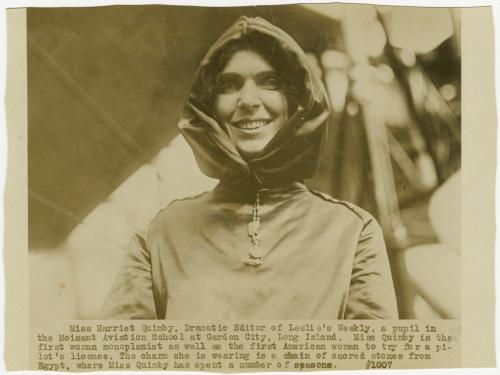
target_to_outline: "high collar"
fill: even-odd
[[[301,182],[284,182],[277,184],[265,185],[267,186],[249,183],[245,184],[227,180],[223,181],[220,181],[213,191],[216,197],[222,198],[224,200],[232,200],[244,203],[245,202],[250,203],[254,201],[257,194],[265,200],[278,198],[281,199],[285,199],[288,197],[308,191],[308,188]]]

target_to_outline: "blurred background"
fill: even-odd
[[[117,6],[93,8],[29,8],[28,13],[28,142],[30,309],[32,327],[44,326],[57,319],[95,319],[117,271],[132,232],[145,227],[156,212],[174,199],[211,189],[217,182],[200,173],[190,150],[176,127],[194,72],[207,49],[240,15],[261,16],[288,32],[302,46],[321,74],[331,98],[332,112],[327,142],[317,175],[307,183],[310,187],[359,205],[376,216],[384,230],[402,319],[458,318],[460,314],[460,181],[461,141],[460,12],[455,9],[332,4],[308,5],[220,8],[158,6]]]

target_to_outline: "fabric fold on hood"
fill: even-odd
[[[329,101],[325,88],[319,76],[298,44],[285,32],[260,17],[252,18],[242,16],[215,42],[202,61],[195,75],[192,91],[178,126],[181,132],[193,150],[198,165],[203,173],[210,177],[237,184],[249,184],[263,187],[277,185],[288,182],[301,181],[314,175],[318,164],[321,147],[325,138],[330,110]],[[194,88],[199,87],[203,70],[209,65],[215,53],[221,50],[231,40],[242,38],[250,32],[257,32],[273,37],[282,49],[293,56],[296,63],[305,70],[304,83],[305,93],[301,93],[302,100],[283,126],[261,152],[250,160],[245,160],[239,153],[226,131],[206,109],[210,105],[204,102],[205,98],[200,97]]]

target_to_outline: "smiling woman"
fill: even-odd
[[[209,50],[195,76],[192,91],[178,127],[192,148],[201,171],[221,182],[214,190],[194,197],[174,201],[156,215],[147,232],[136,234],[103,309],[103,317],[117,319],[397,319],[396,300],[384,241],[378,224],[370,214],[355,206],[307,188],[302,181],[313,176],[317,165],[329,115],[329,101],[325,88],[300,47],[289,35],[261,18],[241,17]]]
[[[236,53],[231,59],[218,78],[218,88],[219,92],[216,99],[215,108],[216,118],[228,133],[241,155],[246,159],[256,155],[264,148],[288,119],[288,102],[282,90],[274,69],[261,57],[255,52],[244,50]]]

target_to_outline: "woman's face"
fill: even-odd
[[[288,102],[280,87],[279,81],[276,72],[267,61],[254,51],[242,50],[235,53],[229,61],[217,79],[219,92],[215,102],[215,111],[218,121],[224,126],[239,152],[246,159],[250,158],[262,150],[284,124],[288,118]]]

